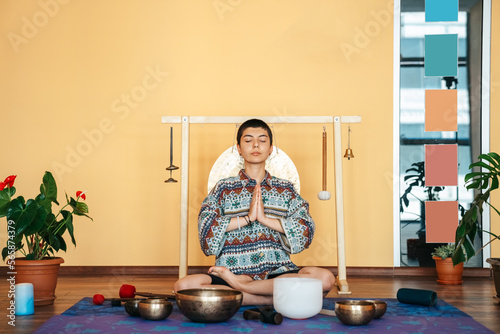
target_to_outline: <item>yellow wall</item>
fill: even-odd
[[[0,1],[0,36],[7,36],[0,43],[0,104],[3,141],[0,177],[17,174],[16,186],[19,194],[34,197],[44,170],[52,170],[58,182],[61,202],[65,191],[86,190],[93,223],[80,218],[75,225],[78,247],[71,246],[64,256],[67,265],[178,265],[180,184],[165,184],[169,160],[169,126],[159,123],[162,115],[214,116],[242,115],[246,116],[361,115],[363,123],[353,126],[351,143],[356,158],[344,163],[347,266],[393,266],[392,169],[392,95],[393,39],[392,4],[386,0],[355,1],[225,0],[142,1],[138,0],[105,1],[47,0],[28,2]],[[275,125],[277,143],[295,162],[301,178],[302,196],[308,200],[317,225],[315,240],[310,249],[293,257],[299,265],[336,265],[336,246],[334,201],[323,202],[316,199],[321,187],[321,124],[307,126]],[[192,125],[191,136],[189,265],[211,265],[214,259],[204,257],[197,241],[196,219],[200,204],[206,194],[206,184],[210,168],[221,152],[233,144],[234,126]],[[174,125],[174,164],[180,165],[180,126]],[[329,154],[328,189],[334,191],[333,158]],[[333,129],[328,125],[330,154],[333,148]],[[5,232],[2,228],[0,242],[4,244]]]

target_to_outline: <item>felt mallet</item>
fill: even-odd
[[[119,293],[120,298],[110,298],[111,304],[113,306],[121,306],[122,301],[126,301],[135,299],[135,294],[136,290],[135,286],[127,284],[123,284],[120,288]],[[93,304],[96,305],[102,305],[106,299],[102,294],[95,294],[93,297]]]
[[[121,303],[124,302],[131,300],[140,299],[147,299],[145,298],[106,298],[101,294],[95,294],[92,300],[94,305],[101,305],[105,302],[104,301],[108,300],[110,301],[112,306],[121,306]]]
[[[120,288],[119,293],[120,298],[134,298],[136,290],[135,286],[127,284],[123,284]]]
[[[244,311],[243,316],[245,320],[258,320],[264,323],[276,325],[280,325],[283,321],[283,317],[281,313],[276,312],[272,307],[261,307],[257,308],[248,309]]]

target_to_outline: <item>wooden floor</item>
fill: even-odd
[[[495,294],[494,284],[492,278],[465,278],[463,285],[453,286],[439,285],[433,277],[375,277],[371,278],[355,277],[348,277],[349,288],[353,293],[344,298],[395,298],[398,290],[402,288],[412,288],[432,290],[437,292],[439,298],[444,300],[470,315],[476,320],[496,333],[500,333],[500,304],[491,297]],[[8,284],[0,283],[0,316],[0,333],[31,333],[48,319],[54,315],[60,314],[84,297],[90,297],[97,293],[103,294],[107,298],[118,297],[119,288],[123,284],[132,284],[140,291],[159,293],[171,293],[175,276],[145,276],[141,275],[133,276],[111,275],[109,276],[88,276],[82,277],[60,276],[56,292],[57,298],[53,306],[36,307],[34,316],[16,316],[15,327],[8,325],[7,311],[8,303]],[[336,290],[329,293],[328,297],[339,297]]]

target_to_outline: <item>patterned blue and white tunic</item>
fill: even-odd
[[[198,223],[199,236],[201,247],[206,255],[216,255],[216,265],[226,267],[233,273],[239,275],[243,274],[255,279],[264,279],[270,274],[276,274],[299,268],[291,262],[289,254],[296,254],[309,247],[313,238],[315,227],[314,223],[309,213],[309,205],[295,190],[291,182],[271,176],[267,171],[261,184],[262,198],[266,216],[278,219],[283,227],[284,234],[267,227],[257,221],[236,230],[226,231],[232,217],[242,217],[248,215],[253,192],[257,182],[241,170],[238,176],[227,178],[219,181],[204,200],[199,214]]]

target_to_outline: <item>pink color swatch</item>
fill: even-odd
[[[455,242],[455,234],[459,219],[458,214],[458,201],[425,201],[426,227],[426,243],[451,243]]]
[[[458,186],[458,155],[457,157],[458,147],[455,143],[450,145],[425,145],[425,186]]]

